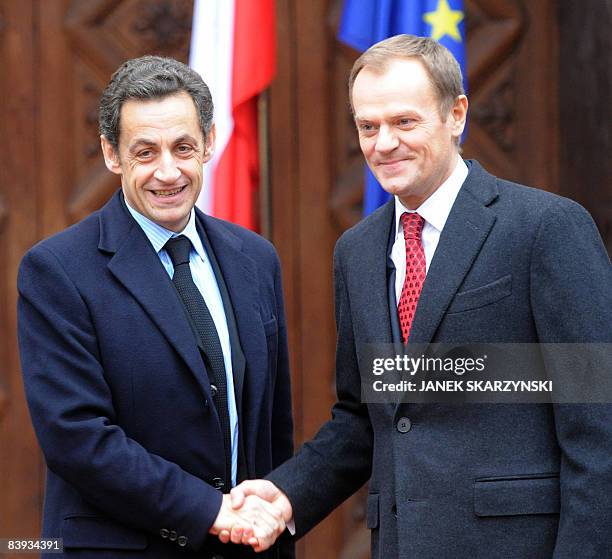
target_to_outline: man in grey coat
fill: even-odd
[[[401,35],[374,45],[357,60],[350,75],[349,94],[363,154],[382,187],[395,198],[344,234],[336,245],[334,271],[337,331],[337,398],[332,417],[297,455],[262,480],[245,482],[233,491],[235,507],[247,494],[257,494],[280,506],[287,521],[293,520],[297,537],[302,536],[369,479],[366,520],[372,536],[372,557],[435,559],[612,558],[612,405],[567,403],[563,404],[366,404],[362,399],[358,357],[366,344],[400,342],[434,343],[609,343],[612,339],[612,269],[593,221],[583,208],[568,199],[496,178],[474,161],[463,161],[457,146],[464,128],[468,107],[459,68],[449,51],[431,39]],[[243,536],[238,530],[220,537]]]

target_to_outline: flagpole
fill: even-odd
[[[259,198],[260,220],[260,231],[261,235],[270,240],[272,236],[272,221],[270,173],[269,158],[269,90],[267,89],[260,93],[258,97],[258,140],[259,162]]]

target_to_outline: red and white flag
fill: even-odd
[[[215,107],[216,143],[214,156],[204,169],[204,185],[197,205],[206,213],[234,222],[254,230],[258,229],[259,154],[257,124],[257,96],[269,86],[275,72],[275,23],[274,0],[195,0],[190,57],[190,66],[200,74],[211,90]]]

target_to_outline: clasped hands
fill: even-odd
[[[233,488],[230,495],[224,494],[222,504],[217,517],[208,533],[218,536],[221,542],[249,545],[257,552],[263,551],[271,547],[285,529],[287,524],[293,517],[292,507],[286,495],[273,484],[266,480],[248,480]]]

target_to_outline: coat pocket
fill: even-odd
[[[512,291],[512,275],[509,274],[486,285],[466,291],[458,292],[455,296],[448,309],[447,313],[453,313],[462,312],[479,308],[493,303],[510,295]]]
[[[489,478],[476,480],[474,486],[474,510],[476,515],[481,517],[490,516],[505,516],[551,514],[558,514],[560,510],[560,488],[558,475],[544,474],[540,476],[510,476],[501,478]]]
[[[271,319],[263,323],[264,330],[266,337],[277,335],[278,329],[277,321],[275,317],[272,317]]]
[[[379,494],[368,494],[366,505],[366,525],[369,530],[371,530],[371,559],[380,559],[381,549],[379,519]]]
[[[108,518],[97,516],[89,516],[75,515],[64,518],[62,533],[64,549],[82,548],[91,549],[109,549],[142,550],[148,546],[148,539],[146,534],[136,531]]]
[[[276,376],[278,357],[278,324],[276,318],[272,317],[271,319],[263,323],[264,331],[266,336],[266,340],[268,352],[268,362],[269,372],[273,380]]]

